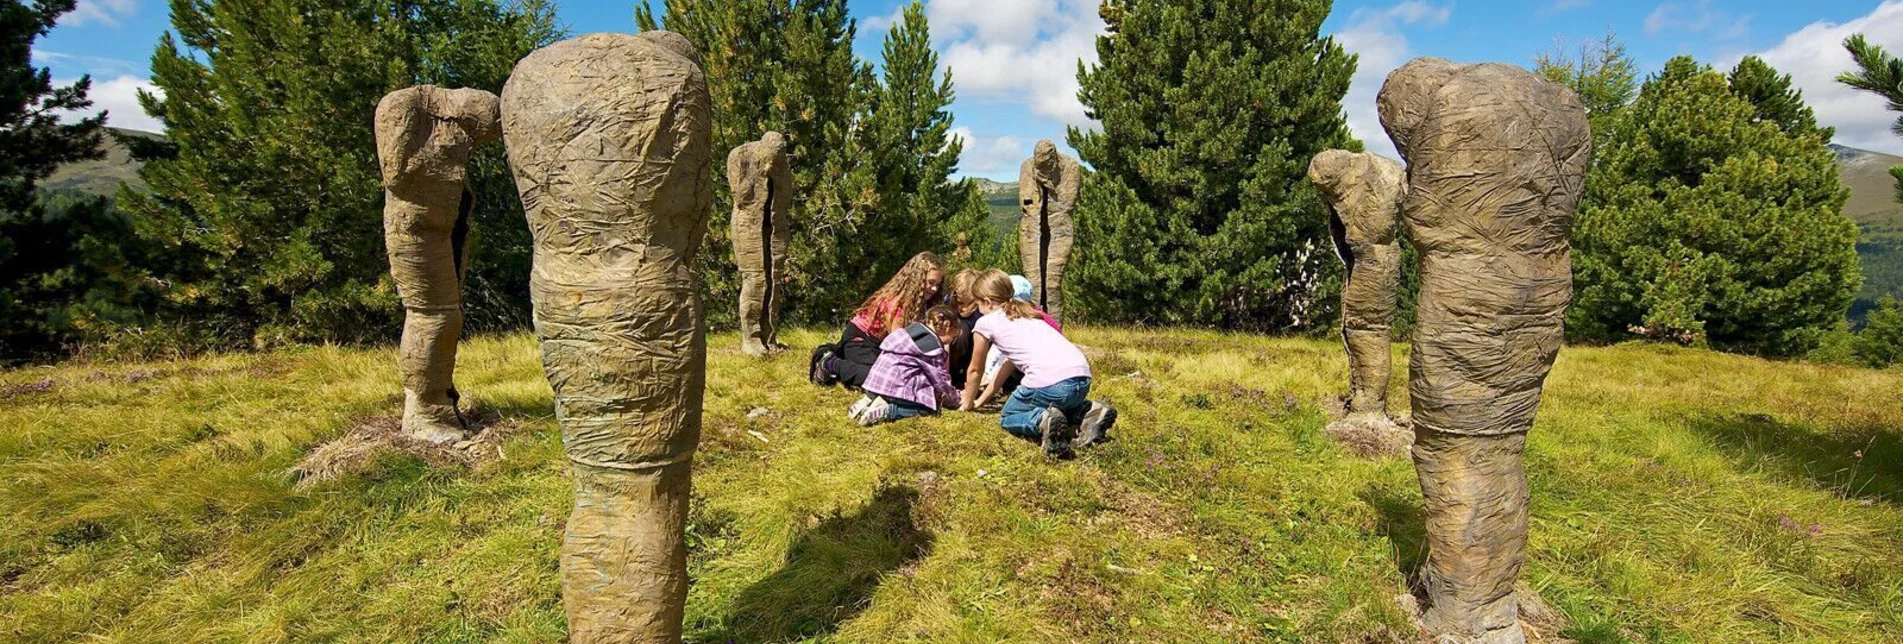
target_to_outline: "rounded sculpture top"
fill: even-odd
[[[467,159],[473,148],[497,140],[501,135],[500,99],[494,94],[478,89],[449,89],[427,84],[392,91],[379,101],[374,117],[379,146],[380,171],[386,187],[413,180],[463,181]]]
[[[1405,192],[1405,170],[1398,162],[1372,153],[1333,149],[1323,151],[1311,160],[1307,176],[1323,195],[1345,228],[1344,234],[1348,243],[1388,243],[1395,239],[1395,230]]]
[[[1062,156],[1058,151],[1054,143],[1048,140],[1040,140],[1035,146],[1032,158],[1033,163],[1040,172],[1046,176],[1055,177],[1061,170],[1061,164]]]
[[[711,199],[710,100],[703,71],[685,38],[667,32],[651,31],[640,34],[596,33],[558,42],[531,53],[516,65],[502,92],[508,156],[537,247],[535,276],[585,275],[609,282],[659,267],[684,270],[699,244]]]
[[[1425,57],[1408,63],[1390,75],[1377,100],[1382,123],[1409,166],[1406,216],[1422,249],[1456,252],[1542,255],[1565,252],[1570,222],[1583,191],[1583,180],[1592,145],[1584,106],[1572,91],[1515,66],[1500,64],[1463,65]]]
[[[775,154],[784,153],[788,147],[788,141],[785,135],[776,131],[767,131],[759,141],[767,147],[769,152]]]

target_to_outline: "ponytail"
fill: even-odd
[[[1009,319],[1040,319],[1041,315],[1037,308],[1029,302],[1013,299],[1014,289],[1008,274],[999,269],[990,269],[979,275],[973,287],[974,296],[981,300],[998,303]]]
[[[1009,319],[1041,319],[1041,315],[1034,305],[1023,300],[1011,299],[1000,305]]]

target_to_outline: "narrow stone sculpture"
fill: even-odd
[[[681,35],[658,31],[637,35],[593,34],[543,47],[519,62],[503,89],[503,121],[508,153],[533,238],[534,258],[530,283],[535,327],[573,475],[576,501],[568,521],[561,560],[565,607],[572,642],[679,642],[687,584],[684,526],[688,510],[691,462],[699,437],[705,379],[705,337],[692,267],[711,204],[710,99],[696,50]]]
[[[1075,159],[1059,153],[1052,141],[1042,140],[1036,144],[1033,156],[1022,164],[1019,183],[1021,211],[1018,245],[1024,275],[1031,280],[1034,290],[1033,303],[1061,322],[1063,312],[1061,287],[1063,274],[1074,240],[1074,214],[1082,179],[1082,168]]]
[[[1377,101],[1381,120],[1409,167],[1403,219],[1422,254],[1418,320],[1410,362],[1410,390],[1416,439],[1412,453],[1424,495],[1427,558],[1420,575],[1428,597],[1423,624],[1443,642],[1523,643],[1514,586],[1525,552],[1529,495],[1523,461],[1526,434],[1533,424],[1544,382],[1562,340],[1562,320],[1571,292],[1568,233],[1582,189],[1590,152],[1590,135],[1584,107],[1571,91],[1507,64],[1461,65],[1438,59],[1417,59],[1390,75]]]
[[[1386,407],[1386,392],[1391,373],[1390,330],[1395,311],[1401,271],[1401,254],[1396,231],[1406,187],[1405,171],[1399,163],[1371,153],[1329,149],[1316,156],[1309,165],[1308,178],[1320,190],[1329,206],[1330,227],[1338,254],[1345,266],[1345,283],[1341,296],[1343,336],[1350,363],[1350,388],[1346,408],[1348,420],[1391,426]]]
[[[739,314],[742,352],[752,356],[764,356],[783,351],[786,347],[777,341],[778,312],[781,304],[780,289],[790,235],[790,210],[793,199],[793,179],[787,157],[787,141],[781,133],[768,131],[759,141],[744,144],[732,149],[727,161],[727,177],[732,188],[733,204],[730,234],[742,283],[739,299]]]
[[[381,99],[375,112],[374,126],[383,183],[386,190],[384,221],[387,254],[405,317],[398,358],[404,389],[403,431],[411,438],[438,444],[463,440],[468,429],[461,418],[453,376],[457,345],[463,324],[461,292],[470,254],[468,237],[473,201],[466,184],[466,166],[473,149],[501,137],[497,97],[487,91],[419,86],[393,91]]]

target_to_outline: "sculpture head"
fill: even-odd
[[[443,114],[455,121],[471,139],[474,145],[480,146],[499,139],[502,135],[499,97],[489,92],[476,89],[462,88],[450,90],[440,90],[438,101]]]
[[[764,134],[760,140],[770,154],[785,154],[789,146],[787,137],[782,133],[775,131],[769,131]]]
[[[1061,157],[1054,143],[1048,140],[1040,140],[1035,146],[1033,156],[1033,163],[1040,173],[1049,176],[1055,175],[1060,169]]]
[[[465,177],[465,166],[471,152],[475,147],[497,140],[501,135],[500,98],[488,92],[476,89],[448,89],[430,85],[419,85],[390,92],[381,99],[375,112],[380,168],[385,188],[392,188],[411,181],[434,181],[462,182]]]

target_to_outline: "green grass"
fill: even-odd
[[[1333,342],[1204,333],[1081,329],[1100,377],[1097,391],[1124,409],[1117,440],[1072,462],[1053,464],[982,416],[952,415],[860,430],[843,419],[852,394],[805,385],[801,351],[759,364],[738,355],[732,334],[712,338],[704,440],[696,468],[688,626],[691,641],[1189,642],[1406,641],[1414,636],[1395,600],[1420,556],[1419,493],[1406,460],[1357,460],[1323,437],[1323,400],[1344,391],[1344,358]],[[458,386],[484,408],[521,427],[495,461],[468,472],[393,453],[364,473],[298,492],[283,472],[316,445],[344,434],[357,419],[395,413],[399,399],[392,351],[325,348],[147,364],[79,364],[0,373],[0,642],[543,642],[563,637],[556,555],[570,492],[534,341],[521,335],[466,342]],[[1583,642],[1903,641],[1903,373],[1773,362],[1683,349],[1629,345],[1562,352],[1528,454],[1534,497],[1526,582],[1574,622],[1567,635]],[[786,339],[810,347],[823,334],[803,331]],[[1405,405],[1400,367],[1391,396]]]

